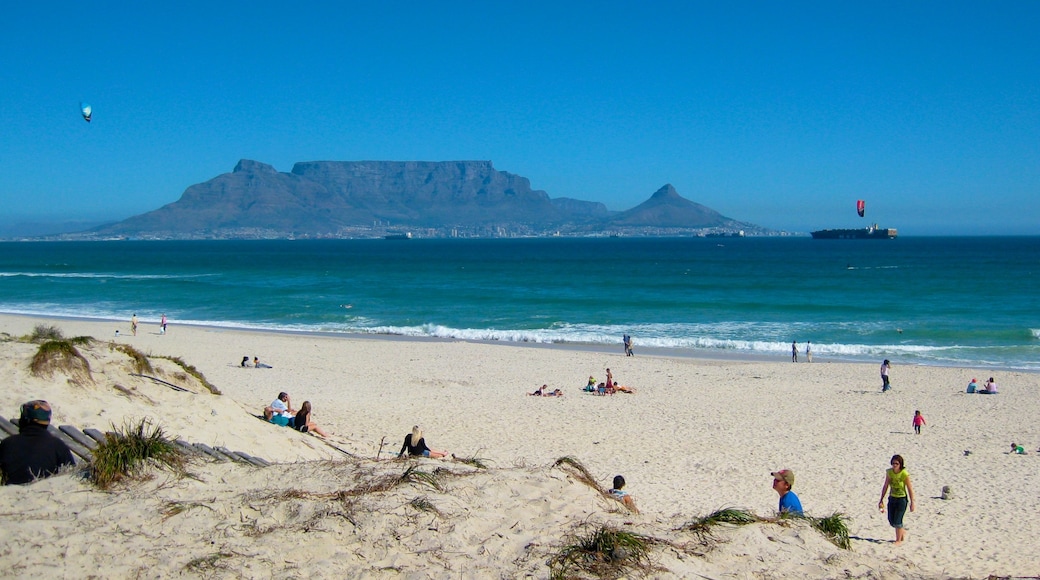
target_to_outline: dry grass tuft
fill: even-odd
[[[30,371],[33,376],[42,377],[52,377],[57,371],[68,375],[77,383],[88,382],[92,381],[90,365],[86,358],[77,350],[72,341],[62,339],[60,340],[48,340],[40,345],[30,364]]]
[[[207,380],[204,375],[193,366],[188,364],[182,359],[178,357],[166,356],[154,356],[157,358],[168,360],[180,366],[185,372],[194,377],[214,395],[222,395],[221,391],[214,385]]]
[[[32,333],[26,338],[27,341],[39,344],[50,341],[55,341],[64,340],[63,332],[58,328],[52,325],[37,324],[34,328]]]
[[[576,479],[605,496],[608,495],[608,490],[604,488],[580,461],[571,456],[564,456],[556,460],[553,465],[553,468],[560,468],[567,472]]]
[[[115,349],[127,355],[131,358],[133,369],[138,374],[153,373],[154,371],[148,357],[130,345],[123,344],[109,343]]]

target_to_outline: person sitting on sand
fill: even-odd
[[[779,503],[778,512],[782,514],[786,513],[796,516],[803,516],[803,509],[799,499],[792,489],[795,479],[793,471],[789,469],[783,469],[770,474],[773,476],[773,488],[779,495]]]
[[[977,392],[977,382],[974,377],[967,386],[966,393],[973,394]]]
[[[18,422],[18,434],[10,436],[0,441],[0,482],[4,485],[17,485],[31,483],[37,479],[46,478],[59,472],[64,466],[74,466],[74,459],[68,446],[62,441],[48,432],[51,416],[51,406],[44,400],[35,400],[23,404]]]
[[[621,502],[630,510],[635,513],[640,513],[635,504],[635,501],[633,497],[623,490],[626,482],[622,475],[618,475],[613,478],[612,488],[608,492],[609,495]]]
[[[583,391],[587,392],[596,392],[596,379],[592,376],[590,376],[587,384]]]
[[[282,426],[294,426],[295,412],[291,406],[291,402],[287,393],[281,392],[275,400],[269,406],[264,408],[264,415],[265,419],[272,423]]]
[[[404,442],[398,456],[400,458],[407,452],[409,456],[420,456],[434,458],[443,458],[448,455],[448,451],[441,451],[430,449],[425,442],[422,431],[417,424],[410,434],[406,435]]]
[[[993,377],[990,377],[988,381],[985,384],[983,389],[978,391],[978,393],[983,394],[998,394],[998,389],[997,385],[994,381]]]
[[[535,391],[531,393],[529,393],[529,396],[545,396],[545,389],[547,389],[547,385],[543,384],[542,386]]]
[[[240,364],[241,367],[247,367],[248,365],[249,358],[248,356],[244,356]]]
[[[300,410],[294,418],[293,427],[297,430],[304,433],[312,432],[324,437],[329,436],[320,427],[310,420],[310,416],[312,407],[310,401],[305,401],[302,405]]]
[[[1020,454],[1024,455],[1026,452],[1024,446],[1011,442],[1011,454]]]

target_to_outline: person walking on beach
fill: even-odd
[[[892,388],[889,381],[889,374],[891,366],[889,360],[885,359],[882,364],[880,368],[880,372],[883,383],[882,392],[886,392]]]
[[[131,322],[131,327],[132,335],[135,336],[137,335],[138,320],[136,316],[136,312],[132,315]]]
[[[161,335],[165,335],[167,327],[167,318],[164,312],[161,317],[160,328],[161,326],[160,333]]]
[[[782,514],[786,512],[791,515],[799,516],[803,516],[803,509],[799,499],[792,489],[795,479],[793,471],[789,469],[783,469],[770,474],[773,476],[773,488],[779,495],[779,503],[778,512]]]
[[[627,356],[635,356],[632,348],[632,339],[630,335],[625,334],[623,338],[624,345],[624,349]]]
[[[794,340],[792,343],[792,362],[797,363],[798,361],[798,353],[797,344]]]
[[[808,363],[812,363],[812,358],[811,341],[807,341],[806,352],[806,358]]]
[[[921,434],[921,427],[926,424],[925,419],[919,410],[916,410],[913,419],[912,423],[916,434],[919,435]]]
[[[879,510],[884,514],[886,510],[884,502],[886,493],[888,493],[888,521],[895,530],[896,538],[894,544],[899,545],[906,539],[906,531],[903,524],[903,519],[908,506],[911,512],[915,511],[915,504],[914,493],[909,473],[905,468],[905,463],[901,455],[892,455],[890,462],[891,466],[886,472],[885,480],[878,506]]]

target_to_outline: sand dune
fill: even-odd
[[[657,577],[975,577],[1040,574],[1038,506],[1040,375],[892,364],[893,392],[881,394],[876,365],[820,361],[808,364],[754,362],[716,361],[581,351],[566,348],[280,334],[171,326],[163,337],[148,323],[132,338],[122,323],[34,319],[0,315],[0,331],[13,338],[28,334],[40,322],[57,326],[68,336],[89,335],[102,340],[88,350],[93,380],[76,384],[64,376],[32,377],[27,368],[36,346],[11,339],[0,344],[0,373],[8,394],[0,413],[11,418],[25,399],[46,398],[55,406],[55,422],[106,429],[129,418],[152,417],[174,436],[240,450],[278,463],[269,468],[195,461],[188,479],[156,470],[152,479],[99,493],[74,475],[0,489],[0,510],[8,524],[1,528],[0,576],[28,578],[61,565],[65,576],[133,577],[143,575],[203,577],[549,577],[547,562],[576,533],[605,524],[661,539],[651,553]],[[783,466],[797,471],[796,490],[809,515],[848,514],[853,549],[840,550],[803,522],[722,528],[707,546],[682,524],[721,507],[738,506],[763,516],[773,515],[777,502],[769,473]],[[176,356],[197,367],[223,394],[180,392],[132,375],[127,356],[109,343],[130,345],[149,356]],[[892,546],[893,532],[876,508],[889,456],[903,454],[917,491],[918,510],[908,516],[909,541]],[[281,390],[314,404],[314,420],[332,432],[331,442],[359,457],[348,459],[318,438],[264,423],[253,416]],[[575,456],[606,486],[614,474],[624,474],[643,514],[630,514],[552,463],[561,456]],[[488,462],[487,470],[448,460],[387,461],[414,423],[424,427],[430,446]],[[439,490],[420,482],[355,496],[348,493],[380,478],[402,474],[409,466],[442,476]],[[602,381],[606,368],[637,394],[596,397],[580,392],[590,373]],[[1003,387],[999,396],[964,395],[967,380],[994,375]],[[544,382],[567,393],[559,399],[525,396]],[[247,354],[273,366],[269,369],[242,368],[237,363]],[[919,437],[910,425],[916,408],[929,422]],[[1011,441],[1022,442],[1031,453],[1018,457],[1007,453]],[[164,377],[176,376],[179,368],[159,359]],[[937,499],[943,485],[952,486],[954,500]]]

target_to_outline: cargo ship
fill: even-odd
[[[897,230],[893,228],[880,228],[874,223],[871,227],[855,229],[832,229],[820,230],[811,232],[812,239],[893,239],[897,237]]]

